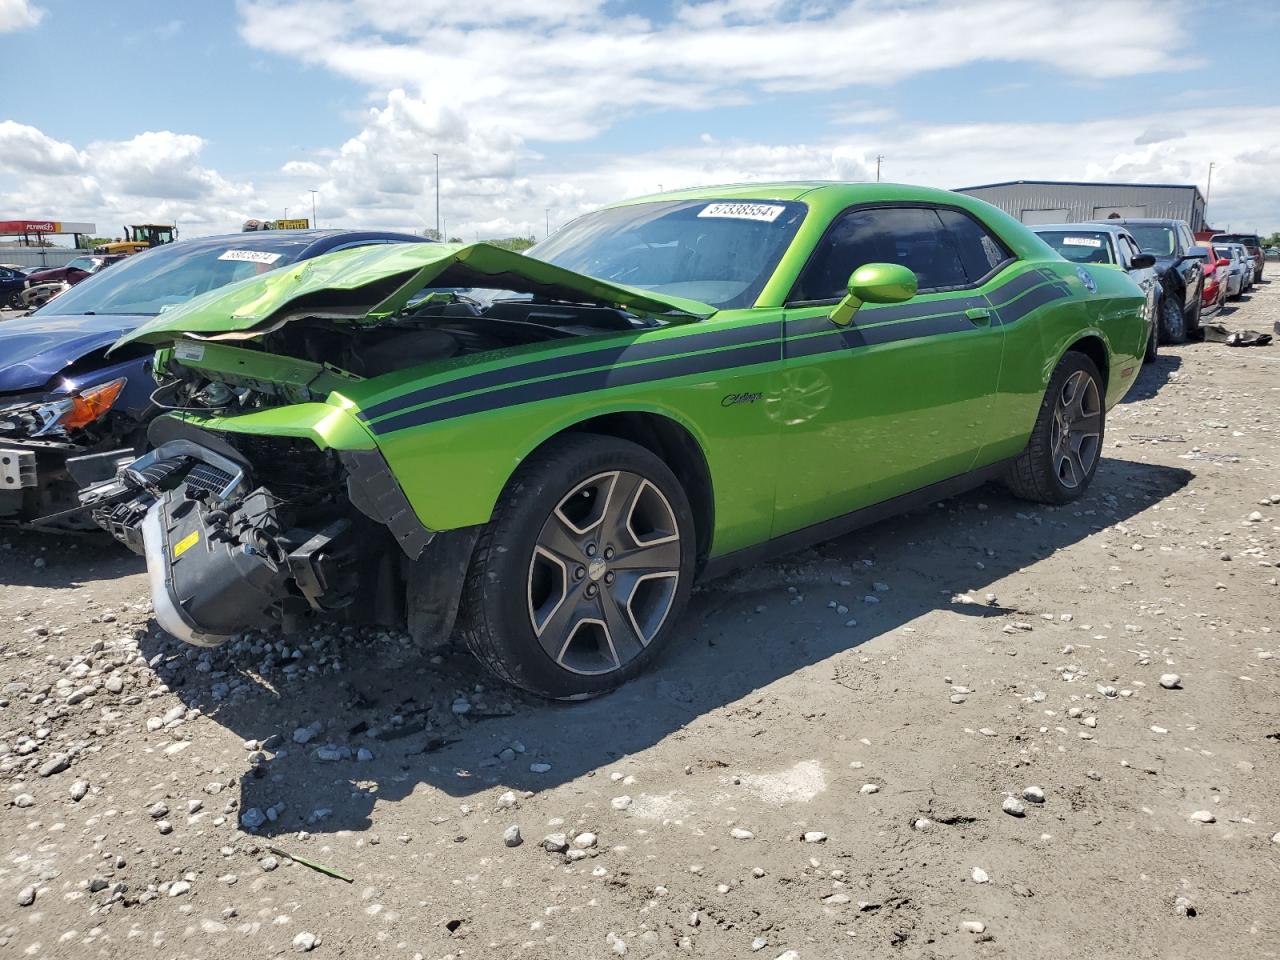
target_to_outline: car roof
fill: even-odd
[[[819,194],[840,199],[849,204],[889,199],[933,201],[968,207],[973,205],[975,198],[945,190],[899,183],[809,180],[799,181],[751,182],[711,185],[651,194],[622,201],[611,206],[621,206],[660,200],[770,200],[793,201]]]
[[[1031,230],[1038,233],[1043,231],[1066,232],[1078,231],[1083,232],[1104,232],[1114,235],[1127,234],[1128,232],[1123,225],[1119,225],[1113,222],[1094,222],[1028,225]]]
[[[334,228],[318,230],[253,231],[213,235],[176,241],[141,251],[131,257],[146,256],[167,251],[235,248],[247,250],[275,246],[282,240],[301,241],[302,245],[292,261],[309,259],[348,244],[373,243],[432,242],[423,237],[405,233],[390,231],[343,229]]]
[[[1107,223],[1123,225],[1135,224],[1170,225],[1185,223],[1185,221],[1175,218],[1108,218],[1104,220],[1086,221],[1092,223]]]

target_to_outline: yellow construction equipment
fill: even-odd
[[[172,242],[177,238],[177,226],[160,224],[125,225],[123,239],[97,246],[94,251],[115,254],[133,254],[153,247]]]

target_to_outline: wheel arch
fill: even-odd
[[[1102,378],[1103,393],[1105,397],[1109,385],[1110,377],[1110,351],[1104,338],[1099,332],[1091,331],[1085,333],[1074,340],[1061,352],[1064,357],[1067,352],[1076,352],[1084,354],[1094,363]],[[1057,362],[1061,362],[1061,355]]]
[[[609,436],[639,444],[663,460],[672,471],[686,492],[694,518],[698,571],[705,564],[711,550],[715,521],[715,503],[713,479],[703,444],[688,424],[668,413],[636,409],[621,409],[601,413],[562,425],[543,436],[526,452],[521,461],[557,437],[574,433],[592,433]]]

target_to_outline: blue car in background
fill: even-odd
[[[0,323],[0,526],[30,526],[65,532],[97,530],[87,516],[76,512],[79,488],[114,475],[118,461],[131,460],[145,448],[147,424],[164,410],[153,396],[158,387],[150,371],[152,349],[131,344],[107,357],[107,350],[122,336],[168,308],[227,284],[339,249],[374,244],[430,241],[404,233],[344,230],[305,230],[244,233],[181,241],[140,253],[77,285],[32,314]]]

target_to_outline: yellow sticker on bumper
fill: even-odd
[[[199,542],[200,538],[200,534],[198,530],[191,533],[177,542],[173,549],[173,554],[174,560],[178,558]]]

